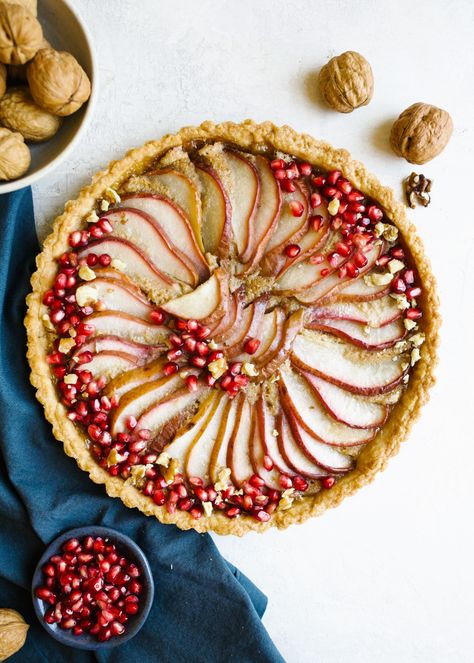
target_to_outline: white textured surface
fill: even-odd
[[[96,170],[132,146],[203,119],[272,119],[346,147],[399,192],[401,179],[411,172],[410,165],[392,155],[387,147],[387,131],[394,117],[412,102],[425,101],[449,109],[456,127],[450,145],[439,158],[419,169],[434,180],[433,204],[412,213],[438,276],[444,319],[438,385],[406,445],[375,483],[323,517],[287,531],[216,540],[223,554],[256,581],[270,598],[264,622],[288,663],[436,663],[473,661],[472,622],[474,611],[473,553],[474,549],[472,470],[474,460],[472,351],[473,296],[474,281],[472,193],[473,115],[472,3],[467,0],[392,0],[384,2],[339,0],[335,2],[283,0],[235,1],[75,0],[74,4],[91,28],[101,64],[101,87],[95,122],[67,165],[35,187],[35,200],[41,235],[67,199],[74,196]],[[314,74],[328,58],[349,48],[361,51],[373,65],[377,90],[370,106],[343,116],[322,107],[314,87]]]

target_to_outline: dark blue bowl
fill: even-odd
[[[32,582],[32,598],[35,611],[40,622],[49,634],[63,644],[72,647],[89,650],[109,649],[121,645],[135,636],[142,627],[148,616],[154,598],[154,580],[148,562],[144,554],[137,544],[127,536],[111,528],[95,526],[89,526],[69,530],[52,541],[45,550],[34,572]],[[80,539],[88,535],[95,537],[99,536],[110,539],[111,543],[115,544],[120,553],[138,566],[142,573],[140,580],[143,587],[140,597],[140,608],[137,614],[129,617],[124,634],[119,636],[113,636],[110,640],[103,642],[98,641],[95,635],[87,633],[77,636],[73,635],[72,631],[63,630],[56,624],[49,624],[44,621],[43,617],[50,604],[36,597],[34,592],[37,587],[43,584],[43,578],[42,567],[52,555],[60,554],[62,545],[69,539],[74,537]]]

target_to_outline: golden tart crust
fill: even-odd
[[[128,152],[124,158],[113,162],[103,171],[94,176],[91,184],[83,189],[75,200],[66,203],[64,213],[55,220],[53,230],[45,242],[42,253],[37,257],[37,270],[31,278],[32,291],[27,298],[28,311],[25,320],[28,338],[28,358],[31,368],[31,382],[36,389],[36,396],[44,407],[46,419],[52,424],[54,436],[63,443],[65,452],[76,460],[80,468],[87,472],[93,481],[104,485],[108,494],[113,497],[120,497],[126,506],[139,508],[144,514],[157,517],[162,523],[172,523],[183,529],[193,528],[199,532],[212,530],[219,534],[232,534],[240,536],[252,530],[260,532],[272,526],[283,528],[323,513],[326,509],[336,506],[346,497],[374,479],[376,473],[384,469],[390,457],[396,454],[429,396],[429,389],[433,385],[441,320],[435,279],[421,241],[412,223],[407,219],[404,205],[398,202],[392,190],[385,187],[344,149],[337,149],[306,134],[300,134],[287,126],[278,127],[270,122],[258,124],[248,120],[239,124],[229,122],[218,124],[207,121],[197,127],[185,127],[175,134],[170,134]],[[42,295],[52,285],[57,269],[56,257],[69,249],[68,236],[93,209],[108,188],[118,189],[131,176],[142,172],[167,150],[196,141],[219,140],[252,151],[263,147],[289,154],[327,170],[338,169],[358,189],[379,203],[387,215],[398,228],[416,266],[422,285],[423,331],[426,337],[420,360],[413,369],[408,386],[394,408],[388,421],[372,441],[363,448],[357,459],[356,467],[331,488],[296,500],[289,509],[276,511],[269,522],[261,522],[249,517],[230,519],[218,510],[210,516],[195,520],[186,510],[169,514],[164,506],[158,506],[139,490],[119,477],[112,477],[95,462],[86,445],[84,433],[66,417],[66,409],[60,401],[46,359],[50,340],[42,319]]]

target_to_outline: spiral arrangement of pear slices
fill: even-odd
[[[187,487],[171,503],[170,511],[181,508],[200,518],[218,507],[232,517],[245,512],[260,520],[267,520],[276,508],[287,508],[295,494],[326,489],[355,466],[359,450],[376,436],[404,389],[424,338],[418,327],[421,312],[415,300],[420,291],[393,226],[374,201],[369,201],[335,170],[327,174],[282,154],[275,158],[243,152],[218,142],[188,152],[181,147],[170,150],[147,173],[129,178],[113,205],[90,224],[87,237],[77,230],[69,240],[79,260],[74,302],[81,309],[80,343],[64,351],[69,372],[88,371],[106,403],[106,423],[92,436],[93,452],[108,471],[132,480],[158,504],[167,504],[176,484]],[[83,386],[69,400],[70,409],[91,434],[91,416],[77,406]]]

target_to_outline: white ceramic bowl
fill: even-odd
[[[92,116],[97,94],[97,68],[90,35],[82,20],[67,0],[38,0],[38,18],[43,28],[44,36],[55,49],[68,51],[73,54],[90,78],[92,85],[92,91],[89,100],[73,115],[65,117],[59,130],[55,136],[46,142],[37,144],[29,143],[32,158],[30,168],[24,176],[16,180],[5,182],[0,182],[0,194],[17,190],[32,184],[49,173],[65,160],[86,130]]]

